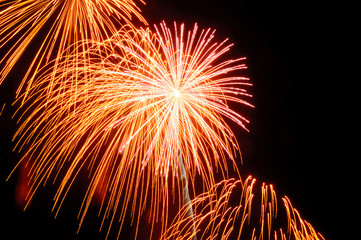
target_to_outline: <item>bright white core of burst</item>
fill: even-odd
[[[181,95],[182,94],[178,91],[180,90],[174,89],[172,94],[175,98],[179,98]]]

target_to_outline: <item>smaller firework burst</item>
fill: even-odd
[[[1,56],[0,65],[0,85],[35,39],[41,43],[32,60],[18,90],[18,96],[22,89],[29,90],[39,69],[53,59],[59,59],[64,50],[67,54],[75,49],[81,51],[87,48],[87,44],[77,44],[78,41],[91,40],[101,41],[118,31],[119,26],[126,24],[131,24],[131,19],[133,15],[143,23],[147,23],[140,13],[140,9],[136,6],[135,1],[131,0],[63,0],[30,0],[22,1],[14,0],[10,1],[4,0],[0,0],[0,49],[6,49],[5,56]],[[54,61],[55,66],[59,61]],[[80,45],[84,49],[79,49]]]
[[[256,179],[249,177],[244,181],[231,179],[223,181],[217,184],[208,192],[202,194],[193,199],[191,206],[185,206],[181,209],[171,225],[161,238],[162,240],[183,239],[192,239],[196,236],[201,239],[220,239],[224,240],[229,239],[272,240],[324,240],[323,236],[315,230],[311,224],[304,220],[296,209],[292,205],[288,197],[282,198],[282,206],[278,203],[276,193],[272,185],[262,184],[260,194],[256,192]],[[187,213],[192,206],[194,215],[190,216]],[[283,216],[279,215],[283,212]]]

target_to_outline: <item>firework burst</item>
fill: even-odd
[[[56,70],[44,70],[30,88],[28,100],[29,105],[21,119],[21,124],[15,136],[18,140],[18,151],[27,146],[23,159],[32,159],[30,170],[31,183],[28,201],[30,201],[39,186],[46,183],[50,177],[60,180],[60,185],[56,194],[54,208],[58,211],[73,182],[83,170],[87,170],[89,175],[89,186],[79,213],[80,226],[98,189],[105,189],[101,207],[104,216],[102,226],[105,220],[110,217],[112,223],[119,211],[118,220],[123,222],[127,209],[131,209],[133,221],[139,221],[139,217],[150,202],[150,220],[153,224],[160,219],[163,227],[167,225],[168,217],[167,213],[169,198],[178,189],[180,197],[184,195],[180,190],[184,184],[179,178],[186,178],[191,183],[188,187],[194,190],[195,176],[201,176],[204,190],[210,190],[215,182],[214,174],[219,171],[227,178],[229,162],[235,167],[235,159],[239,150],[237,142],[225,119],[231,120],[245,129],[248,120],[229,107],[229,103],[251,106],[245,99],[250,98],[247,89],[250,85],[248,78],[239,76],[239,71],[245,69],[244,58],[225,60],[221,60],[231,47],[227,40],[218,43],[214,39],[214,30],[199,30],[196,24],[191,31],[186,31],[184,26],[175,24],[173,31],[163,23],[153,31],[146,29],[122,31],[108,40],[101,42],[94,42],[88,51],[65,56],[65,60],[60,62]],[[48,92],[46,87],[54,76],[55,80],[52,92]],[[183,202],[183,196],[178,201]]]
[[[90,39],[100,41],[107,38],[118,30],[118,27],[125,23],[130,24],[130,20],[133,15],[145,24],[146,22],[133,0],[99,0],[95,1],[91,0],[28,0],[24,1],[14,0],[12,1],[0,0],[0,48],[5,48],[9,49],[5,54],[0,61],[0,85],[19,59],[34,40],[42,42],[41,43],[18,89],[18,93],[25,88],[27,92],[31,86],[35,76],[39,69],[53,59],[58,59],[63,51],[67,54],[74,49],[82,51],[76,44],[72,48],[68,48],[79,41]],[[88,46],[82,43],[83,49]]]
[[[311,224],[303,219],[299,213],[292,205],[290,200],[286,197],[282,198],[282,206],[278,203],[276,193],[272,185],[262,184],[260,194],[256,192],[258,188],[255,185],[256,179],[249,177],[244,181],[231,179],[225,180],[217,184],[209,191],[198,196],[192,200],[190,206],[184,206],[179,212],[168,229],[161,238],[162,240],[183,239],[192,239],[196,235],[202,239],[220,239],[224,240],[229,239],[272,240],[324,240],[323,236],[315,230]],[[193,212],[193,217],[187,214],[191,205]]]

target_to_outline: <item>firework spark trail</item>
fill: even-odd
[[[4,103],[0,111],[0,116],[1,116],[6,104]]]
[[[209,29],[199,31],[197,25],[186,33],[184,25],[178,26],[175,22],[173,31],[163,23],[153,31],[146,29],[123,31],[103,42],[96,42],[88,51],[65,56],[66,60],[60,62],[55,73],[51,70],[45,70],[36,80],[30,89],[27,102],[28,106],[21,118],[21,124],[14,137],[18,142],[16,148],[20,151],[26,146],[24,159],[32,159],[29,175],[32,180],[28,200],[29,202],[39,186],[52,178],[60,179],[60,186],[55,197],[54,210],[58,211],[73,182],[82,171],[87,170],[89,175],[89,186],[79,213],[80,227],[95,193],[99,188],[107,190],[106,196],[102,199],[101,211],[103,215],[102,229],[106,219],[110,218],[110,227],[114,219],[119,219],[122,225],[127,209],[131,209],[132,220],[139,223],[139,216],[144,212],[146,204],[150,202],[151,220],[152,225],[160,219],[164,228],[168,223],[168,203],[177,188],[181,197],[178,152],[181,153],[190,188],[194,192],[195,177],[200,174],[204,190],[210,189],[215,184],[214,173],[219,171],[227,178],[229,162],[235,167],[235,158],[239,149],[236,139],[224,118],[228,118],[246,129],[247,120],[238,113],[228,107],[229,102],[242,105],[251,106],[244,98],[251,98],[246,89],[251,85],[247,78],[235,74],[247,67],[242,63],[244,58],[221,61],[220,59],[233,46],[225,41],[218,43],[214,41],[214,32]],[[55,75],[54,90],[48,93],[46,86]]]
[[[220,239],[224,240],[229,239],[272,240],[324,240],[323,236],[314,229],[311,224],[304,220],[296,209],[292,205],[288,197],[282,198],[283,205],[282,206],[286,216],[279,216],[279,208],[276,193],[272,185],[262,184],[261,191],[260,201],[254,202],[259,197],[255,190],[255,184],[256,180],[249,176],[244,183],[240,180],[229,179],[216,184],[210,191],[202,194],[192,200],[192,206],[184,206],[179,212],[166,232],[162,236],[161,240],[182,239],[191,239],[196,234],[203,239]],[[281,217],[287,218],[287,225],[277,226],[273,223]],[[194,213],[192,217],[187,214],[190,207],[193,207]],[[196,226],[196,231],[192,230],[192,226]],[[241,191],[240,198],[239,196],[237,191]],[[234,199],[239,199],[236,203]]]
[[[0,61],[0,84],[1,84],[17,62],[34,40],[42,41],[17,91],[18,96],[22,90],[29,91],[36,74],[43,65],[47,64],[50,60],[59,58],[64,50],[66,55],[73,49],[77,49],[81,51],[87,48],[85,44],[81,45],[84,49],[79,49],[76,42],[90,39],[98,41],[102,41],[119,30],[119,25],[127,24],[131,24],[130,19],[134,16],[144,23],[147,23],[140,13],[140,9],[135,4],[134,0],[71,0],[32,0],[20,1],[16,0],[10,1],[4,0],[0,0],[0,48],[9,49],[5,54]],[[59,61],[54,61],[55,66]],[[38,39],[37,35],[43,35]],[[49,84],[50,89],[53,84]],[[74,44],[73,48],[69,48]]]

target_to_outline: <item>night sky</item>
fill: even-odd
[[[343,141],[340,137],[341,128],[338,118],[342,113],[341,106],[336,104],[339,96],[334,94],[336,78],[334,74],[337,65],[332,56],[340,50],[329,38],[333,28],[332,16],[325,6],[308,1],[224,0],[153,0],[142,6],[143,14],[151,26],[165,20],[170,27],[174,22],[184,23],[189,30],[197,22],[200,28],[216,28],[216,39],[220,41],[227,38],[235,45],[228,56],[233,58],[246,56],[248,69],[243,74],[249,77],[254,85],[250,90],[254,96],[251,102],[255,105],[255,109],[246,109],[244,114],[251,121],[248,133],[239,128],[234,128],[243,153],[243,165],[240,166],[243,177],[250,175],[255,176],[258,182],[273,183],[279,197],[287,195],[306,220],[327,239],[342,239],[336,237],[342,231],[339,214],[342,210],[340,190],[337,186],[343,177],[338,165],[342,165],[344,156]],[[21,79],[24,69],[18,66],[25,65],[27,60],[25,56],[17,67],[0,87],[0,110],[3,102],[8,103],[0,119],[0,149],[1,173],[0,177],[1,199],[2,233],[14,235],[6,239],[18,239],[21,234],[26,233],[29,238],[48,239],[104,239],[104,232],[98,233],[98,221],[89,220],[87,225],[76,235],[77,224],[76,215],[79,205],[66,204],[56,220],[51,212],[52,198],[55,187],[48,186],[40,192],[28,210],[24,212],[16,205],[14,198],[18,172],[6,183],[6,178],[21,155],[11,151],[14,145],[11,141],[12,135],[16,129],[16,121],[10,118],[15,109],[10,107],[15,95],[15,90]]]

